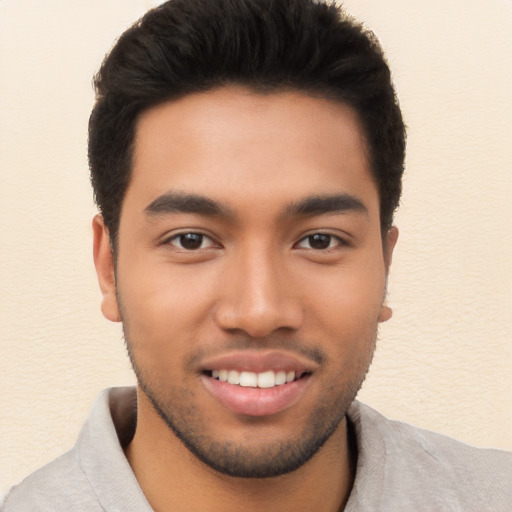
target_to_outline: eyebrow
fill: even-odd
[[[154,200],[144,209],[145,213],[151,216],[156,216],[175,213],[187,213],[210,216],[234,217],[233,212],[228,208],[209,198],[197,194],[180,192],[166,192]],[[332,213],[356,212],[368,215],[368,210],[361,200],[354,196],[343,193],[339,194],[310,196],[288,205],[284,210],[284,217],[303,216],[314,216]]]
[[[313,216],[334,213],[356,212],[368,215],[368,209],[360,199],[354,196],[343,193],[342,194],[322,195],[307,197],[291,204],[285,209],[284,216]]]
[[[145,213],[151,216],[155,216],[173,213],[189,213],[210,216],[232,216],[231,210],[210,199],[200,195],[190,193],[176,192],[168,192],[163,194],[150,203],[145,209]]]

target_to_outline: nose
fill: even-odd
[[[252,338],[262,338],[276,331],[294,331],[300,328],[303,320],[303,313],[296,287],[290,275],[276,259],[260,251],[259,254],[240,255],[229,263],[223,277],[223,282],[219,285],[223,288],[222,298],[216,307],[216,323],[224,330],[232,332],[241,331]]]

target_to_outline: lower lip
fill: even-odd
[[[201,376],[204,385],[211,394],[226,408],[237,414],[253,416],[267,416],[279,413],[296,404],[304,393],[309,383],[310,377],[303,377],[295,381],[285,384],[276,386],[272,388],[257,388],[234,385],[214,379],[205,375]]]

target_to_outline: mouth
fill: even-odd
[[[216,402],[237,415],[252,416],[271,416],[297,405],[312,386],[314,374],[320,367],[320,363],[298,353],[276,350],[261,351],[253,350],[229,352],[203,360],[199,371],[202,383],[209,394]]]
[[[247,352],[226,355],[205,363],[200,373],[201,379],[206,389],[215,401],[233,413],[246,416],[270,416],[284,411],[296,405],[310,387],[314,371],[317,367],[308,361],[282,353],[272,353],[262,354]]]
[[[273,388],[287,384],[309,377],[311,373],[310,371],[274,370],[268,370],[260,372],[244,371],[240,371],[232,369],[216,369],[203,371],[203,374],[207,377],[236,386],[248,388],[257,388],[268,389]]]

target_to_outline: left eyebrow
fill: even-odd
[[[360,199],[352,195],[344,194],[324,195],[320,195],[308,197],[289,205],[284,212],[284,216],[314,216],[332,213],[348,213],[353,212],[368,215],[368,209]]]
[[[175,213],[188,213],[209,216],[223,216],[227,217],[232,215],[231,211],[225,207],[209,198],[197,194],[178,192],[169,192],[159,196],[146,207],[144,211],[147,215],[152,216]]]

